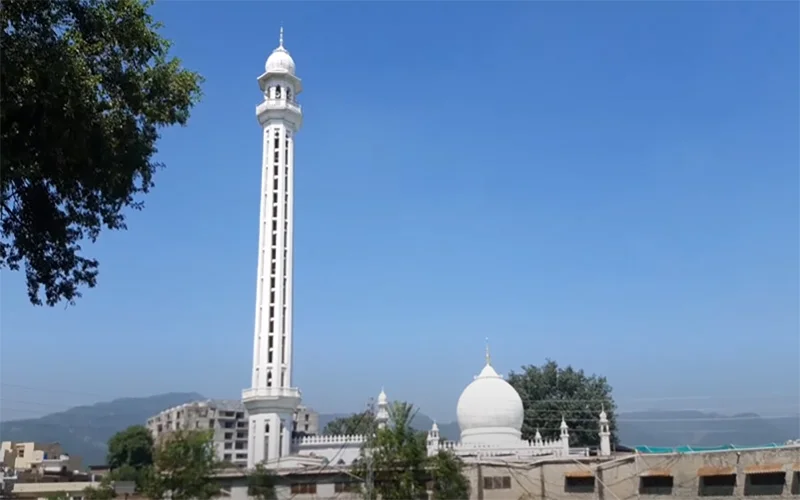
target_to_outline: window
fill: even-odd
[[[316,494],[317,490],[315,483],[296,483],[291,485],[291,494],[295,495],[300,494]]]
[[[309,421],[309,415],[307,412],[304,416],[304,419],[306,422]]]
[[[231,449],[233,444],[229,442],[225,442],[227,443],[224,443],[224,449],[228,450]]]
[[[25,455],[24,448],[19,448],[17,451],[17,456],[20,458],[24,458]]]
[[[733,496],[735,491],[736,483],[736,474],[726,474],[724,475],[718,475],[704,476],[700,478],[699,492],[699,496]]]
[[[226,461],[231,461],[232,459],[232,455],[228,453],[225,453],[223,459]]]
[[[745,483],[744,492],[744,496],[774,496],[778,497],[782,495],[785,485],[786,479],[785,472],[782,471],[778,472],[770,472],[747,474]]]
[[[240,419],[244,419],[244,412],[237,412],[235,416],[235,418]]]
[[[275,179],[274,177],[273,188],[273,189],[277,191],[279,186],[278,187],[279,182],[277,176]],[[273,227],[273,230],[275,230],[275,227]]]
[[[662,475],[656,476],[642,476],[640,479],[640,484],[639,491],[640,495],[664,495],[668,496],[672,495],[674,479],[672,476]]]
[[[338,482],[334,483],[334,493],[342,493],[349,492],[356,493],[360,492],[360,484],[351,482]],[[338,465],[344,465],[344,461],[340,459]]]
[[[247,458],[247,454],[241,453],[237,453],[236,455],[236,459],[239,460],[246,460]]]
[[[273,217],[277,217],[277,205],[274,205],[273,208]]]
[[[223,422],[223,427],[227,429],[231,429],[234,428],[234,422],[232,421],[227,421]]]
[[[247,434],[246,431],[240,431],[238,432],[237,433],[237,439],[245,439],[247,438]]]
[[[208,426],[211,429],[213,429],[215,425],[215,420],[213,419],[209,419]]]
[[[511,476],[485,476],[483,480],[484,489],[511,489]]]
[[[593,475],[590,476],[569,476],[565,477],[565,482],[564,491],[567,493],[590,493],[594,492],[595,486],[595,479]]]
[[[235,449],[237,450],[241,450],[246,449],[246,442],[241,441],[237,441],[235,445]]]
[[[224,439],[226,440],[233,439],[233,433],[231,432],[224,434]]]

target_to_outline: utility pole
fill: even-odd
[[[374,405],[373,397],[368,399],[366,412],[369,419],[369,427],[365,452],[366,468],[365,488],[366,500],[374,500],[374,479],[373,460],[372,456],[376,432]]]

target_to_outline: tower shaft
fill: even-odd
[[[243,391],[243,400],[249,414],[248,468],[264,462],[274,462],[290,454],[294,415],[300,402],[300,391],[292,386],[292,344],[293,222],[294,135],[299,130],[302,120],[302,111],[295,99],[302,89],[300,81],[294,74],[294,62],[284,48],[281,32],[281,43],[268,59],[265,72],[258,80],[265,99],[256,108],[256,115],[262,127],[263,150],[261,176],[258,256],[252,378],[250,388]]]

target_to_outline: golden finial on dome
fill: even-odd
[[[487,336],[485,339],[485,359],[486,365],[490,365],[491,363],[490,351],[489,344],[489,340]]]

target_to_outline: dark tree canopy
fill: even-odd
[[[148,429],[143,426],[138,425],[129,427],[111,437],[108,443],[108,450],[107,461],[109,466],[114,469],[118,469],[124,467],[130,467],[135,469],[139,469],[152,465],[153,461],[153,439],[151,434]]]
[[[612,395],[612,389],[605,377],[585,374],[583,370],[575,370],[570,366],[561,369],[555,361],[548,360],[543,366],[524,366],[521,373],[512,372],[507,380],[520,394],[525,410],[522,432],[524,439],[533,439],[538,428],[543,437],[557,438],[562,415],[569,427],[571,446],[599,446],[599,414],[604,408],[609,418],[612,443],[617,443],[616,408]]]
[[[369,412],[363,412],[344,417],[338,418],[328,423],[324,428],[322,434],[329,435],[365,435],[371,433],[374,428],[374,416]]]
[[[127,0],[39,0],[3,2],[0,14],[3,26],[0,60],[0,268],[25,270],[29,298],[32,303],[54,305],[63,300],[72,303],[83,287],[95,287],[99,262],[81,253],[83,243],[95,241],[102,229],[126,229],[124,208],[142,209],[140,196],[153,187],[153,175],[161,165],[153,160],[160,129],[175,124],[185,125],[200,96],[201,76],[182,68],[179,60],[168,56],[169,42],[158,34],[159,26],[147,12],[153,1]]]

